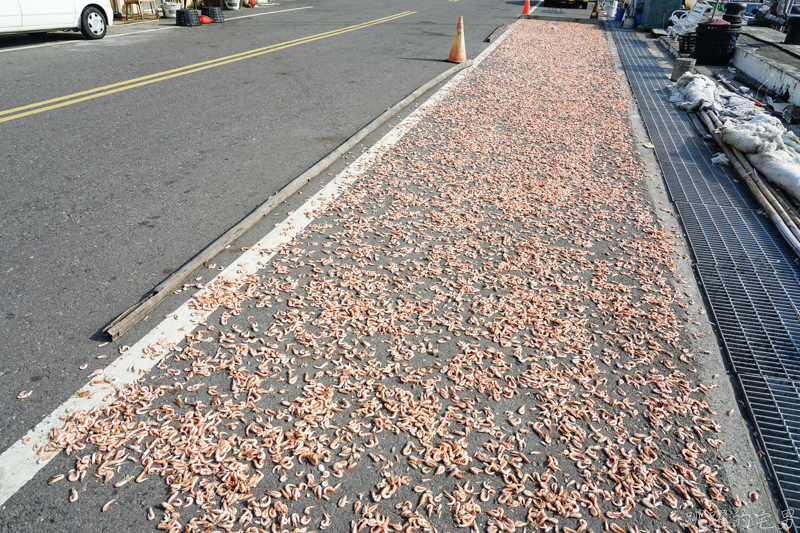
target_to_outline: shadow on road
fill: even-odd
[[[71,42],[84,40],[84,38],[79,32],[49,32],[47,33],[13,34],[0,36],[0,49],[4,49],[32,45],[65,42]]]
[[[433,62],[446,62],[446,60],[445,59],[435,58],[421,58],[401,57],[397,57],[397,59],[404,60],[420,61]]]

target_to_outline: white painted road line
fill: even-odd
[[[295,8],[277,11],[273,11],[253,14],[244,15],[233,17],[226,17],[226,20],[235,20],[237,19],[253,17],[267,15],[292,11],[295,11],[307,9],[310,9],[314,6],[306,6],[308,7]]]
[[[82,39],[74,39],[76,40],[64,41],[60,41],[49,43],[9,48],[0,50],[0,53],[12,52],[38,48],[45,47],[50,47],[63,46],[75,44],[102,44],[102,41],[89,41]],[[164,27],[144,30],[134,31],[106,36],[103,40],[139,34],[173,29],[174,25],[168,27]]]
[[[30,480],[52,459],[53,454],[38,454],[33,448],[44,449],[49,443],[49,435],[52,429],[62,426],[62,419],[67,413],[82,410],[90,411],[110,403],[117,391],[141,378],[143,372],[150,370],[174,347],[214,312],[191,309],[189,299],[134,345],[129,348],[80,390],[84,397],[73,396],[57,408],[41,422],[0,456],[0,506],[4,503]],[[473,66],[461,71],[350,165],[257,243],[206,285],[220,285],[235,288],[242,286],[245,277],[255,274],[269,262],[278,248],[289,242],[321,213],[334,200],[363,174],[376,158],[396,143],[423,118],[430,108],[446,97],[455,86],[505,39],[509,32],[505,32],[474,59]],[[207,288],[197,292],[200,297],[212,289]]]
[[[75,40],[73,41],[63,41],[51,43],[46,43],[37,45],[33,45],[18,47],[4,49],[0,50],[0,53],[5,53],[38,48],[43,47],[52,47],[62,45],[67,45],[82,41]]]

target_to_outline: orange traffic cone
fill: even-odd
[[[599,0],[596,0],[594,8],[590,16],[590,19],[598,19],[599,17]]]
[[[523,10],[522,15],[529,15],[530,13],[530,0],[525,0],[525,2]]]
[[[448,62],[459,63],[466,61],[465,43],[463,29],[463,16],[460,16],[458,22],[456,32],[451,49]]]

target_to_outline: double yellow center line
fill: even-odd
[[[291,47],[342,34],[398,19],[416,13],[415,11],[407,11],[395,15],[331,31],[228,56],[154,74],[112,84],[56,98],[11,109],[0,112],[0,123],[28,116],[119,92],[189,74],[235,62]]]

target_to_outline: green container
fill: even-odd
[[[684,0],[645,0],[644,7],[642,14],[642,26],[646,29],[665,29],[669,22],[669,18],[672,13],[680,8]]]

